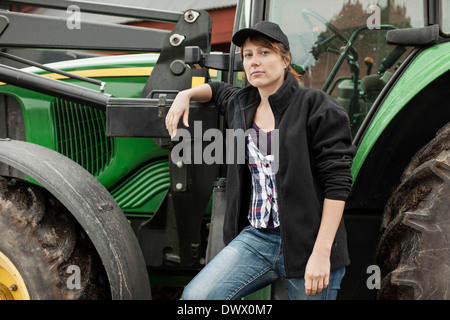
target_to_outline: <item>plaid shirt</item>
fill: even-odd
[[[279,226],[278,209],[278,200],[273,166],[274,156],[270,154],[266,155],[259,151],[266,149],[262,144],[264,143],[263,138],[270,139],[270,134],[267,135],[256,127],[256,135],[252,133],[248,135],[247,152],[248,166],[250,170],[252,178],[252,191],[248,218],[252,226],[256,228],[275,228]],[[259,140],[260,150],[255,142],[255,139]]]

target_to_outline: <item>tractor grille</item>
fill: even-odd
[[[57,151],[61,153],[79,164],[93,175],[97,176],[108,166],[115,152],[115,148],[114,139],[106,137],[105,128],[105,112],[83,105],[66,100],[57,98],[53,101],[52,106],[56,131],[56,140]]]

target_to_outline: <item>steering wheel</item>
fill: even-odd
[[[315,26],[312,22],[310,18],[311,17],[315,18],[323,24],[333,32],[333,35],[322,41],[317,43],[317,47],[320,47],[333,40],[337,37],[343,41],[348,45],[349,41],[345,35],[335,26],[330,22],[316,12],[309,9],[303,9],[302,12],[303,17],[308,25],[313,35],[317,37],[318,33],[315,29],[314,31]],[[354,60],[358,60],[358,54],[354,48],[350,47],[351,52]],[[333,49],[337,50],[339,52],[340,50],[333,45]]]

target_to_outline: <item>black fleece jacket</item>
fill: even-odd
[[[286,278],[299,278],[304,276],[305,268],[315,242],[321,220],[324,198],[346,201],[352,185],[351,167],[356,148],[352,144],[348,115],[344,109],[337,104],[335,100],[319,90],[301,88],[294,77],[289,73],[283,84],[277,92],[268,98],[275,118],[275,126],[279,135],[279,162],[276,177],[276,185],[278,193],[280,225]],[[239,164],[236,158],[227,164],[227,185],[226,194],[227,204],[224,225],[224,240],[226,244],[236,237],[245,226],[250,225],[247,218],[251,192],[251,176],[246,164]],[[245,131],[251,127],[260,99],[257,88],[250,86],[242,89],[218,82],[210,84],[213,94],[212,100],[224,117],[228,129],[241,129]],[[330,258],[332,271],[350,263],[348,254],[345,228],[342,220],[335,238]],[[236,155],[238,150],[226,150]],[[238,147],[239,143],[235,141],[234,148]]]

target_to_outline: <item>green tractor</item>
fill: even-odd
[[[176,145],[165,130],[164,117],[178,91],[209,81],[226,81],[238,86],[246,85],[237,48],[233,44],[227,53],[211,52],[211,21],[206,10],[189,10],[182,13],[77,1],[33,0],[5,0],[3,6],[22,4],[65,10],[70,6],[84,12],[177,23],[172,31],[167,31],[82,20],[78,28],[69,27],[68,19],[12,12],[0,9],[0,57],[5,64],[0,65],[0,259],[0,299],[177,299],[183,287],[223,246],[221,226],[226,188],[223,163],[172,162],[171,153]],[[241,0],[236,5],[235,31],[266,19],[278,23],[289,37],[295,70],[302,74],[303,86],[322,89],[336,99],[348,112],[357,151],[352,170],[354,182],[344,215],[351,259],[340,293],[340,299],[448,299],[450,248],[446,236],[450,231],[447,215],[450,211],[450,109],[450,0],[389,0],[376,5],[364,0]],[[213,127],[224,130],[223,121],[213,106],[191,103],[190,122],[202,123],[200,134],[193,131],[192,148],[207,148],[202,134]],[[276,283],[252,296],[256,298],[284,298]],[[22,56],[43,57],[46,53],[60,57],[58,62],[43,65]],[[19,63],[32,65],[21,69],[12,66]],[[121,55],[108,55],[115,50]]]

